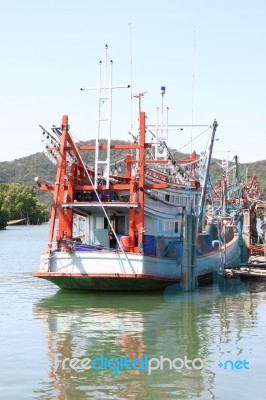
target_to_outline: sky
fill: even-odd
[[[92,140],[96,134],[97,104],[95,91],[79,91],[82,86],[97,86],[99,60],[104,60],[104,46],[108,44],[108,57],[113,60],[113,83],[119,85],[131,84],[131,89],[118,89],[113,91],[113,139],[129,140],[128,130],[136,134],[138,126],[138,100],[131,96],[136,93],[146,92],[141,105],[151,124],[156,124],[158,106],[169,107],[168,124],[191,125],[211,125],[216,118],[218,126],[213,156],[222,159],[231,159],[238,154],[240,162],[245,163],[266,159],[266,50],[266,2],[262,0],[163,0],[111,0],[44,0],[0,0],[0,105],[1,134],[0,161],[9,161],[45,150],[39,123],[48,129],[54,124],[60,126],[63,114],[68,114],[72,134],[77,140]],[[199,153],[207,150],[210,131],[203,133],[204,127],[169,132],[169,146],[185,152],[195,150]],[[162,104],[161,85],[167,87]]]

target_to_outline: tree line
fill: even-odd
[[[49,211],[45,205],[44,205],[38,200],[37,195],[34,189],[31,185],[26,184],[14,183],[8,184],[4,183],[0,185],[0,228],[5,228],[9,220],[25,219],[25,222],[29,224],[40,224],[46,221],[49,217]]]

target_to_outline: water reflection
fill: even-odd
[[[50,381],[42,381],[40,388],[35,394],[38,399],[77,399],[182,399],[205,398],[215,399],[215,393],[218,389],[215,384],[216,375],[220,373],[217,364],[228,350],[238,356],[246,352],[246,340],[253,335],[251,328],[257,324],[257,306],[265,296],[264,286],[245,285],[238,293],[221,292],[217,286],[206,287],[193,294],[177,293],[168,297],[160,293],[145,294],[105,293],[76,293],[60,291],[53,296],[38,303],[34,308],[34,316],[40,321],[47,341],[50,366],[49,373]],[[129,359],[146,356],[150,358],[163,356],[172,359],[186,357],[191,360],[198,357],[211,359],[209,366],[200,370],[169,370],[167,366],[162,370],[153,371],[149,376],[147,371],[122,370],[116,376],[109,370],[98,371],[94,370],[78,371],[62,368],[62,363],[65,358],[94,358],[102,355],[108,358],[125,356]]]

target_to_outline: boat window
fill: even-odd
[[[170,230],[170,222],[169,221],[165,221],[164,224],[164,230],[165,232],[169,232]]]
[[[108,227],[108,223],[107,218],[101,217],[96,217],[95,220],[95,229],[107,229]]]
[[[170,195],[169,194],[165,194],[165,201],[168,201],[169,203],[170,199]]]
[[[80,238],[78,237],[83,237],[84,233],[86,230],[86,221],[85,217],[79,215],[75,213],[73,215],[73,222],[72,233],[73,237]]]
[[[159,231],[163,230],[162,231],[162,232],[170,234],[178,233],[179,228],[179,224],[178,221],[160,221],[159,228],[160,228]]]
[[[103,229],[104,225],[104,221],[102,217],[96,217],[95,220],[95,228],[98,229]]]

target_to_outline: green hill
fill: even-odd
[[[32,155],[11,161],[0,162],[0,183],[13,183],[11,182],[31,184],[34,187],[39,198],[46,205],[50,206],[52,197],[52,193],[41,192],[34,181],[34,177],[38,176],[42,177],[53,182],[55,178],[56,168],[46,156],[42,153],[37,153]],[[261,199],[266,200],[266,160],[241,165],[243,171],[247,172],[247,179],[251,178],[254,173],[257,177],[261,191]],[[211,169],[214,183],[221,175],[221,169],[216,162],[220,160],[213,160]],[[126,151],[122,151],[119,153],[116,152],[116,159],[122,158]],[[86,159],[86,163],[92,163],[93,159]],[[185,155],[177,154],[181,158]],[[116,143],[122,143],[117,141],[113,141]],[[88,143],[92,144],[92,140]]]
[[[56,167],[48,159],[43,153],[37,153],[32,155],[11,161],[0,162],[0,183],[22,183],[29,184],[33,186],[41,202],[50,207],[52,198],[52,194],[40,191],[37,185],[33,179],[37,176],[45,177],[48,180],[54,181],[55,177]]]

